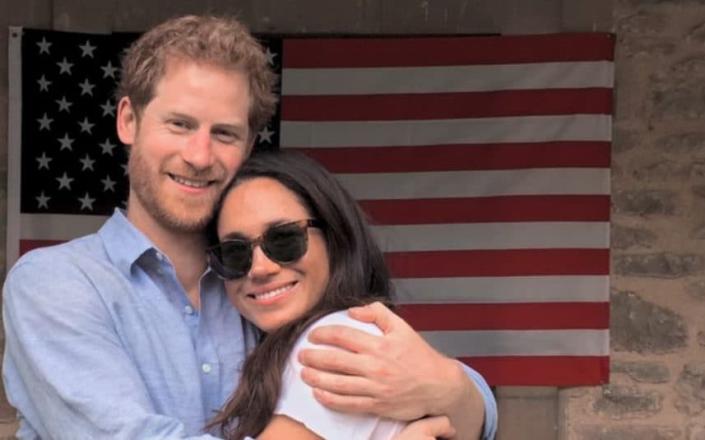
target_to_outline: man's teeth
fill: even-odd
[[[172,175],[172,179],[178,183],[188,186],[196,188],[202,188],[207,186],[209,182],[207,180],[205,181],[199,181],[187,179],[178,176]]]
[[[256,294],[254,295],[255,299],[259,300],[264,299],[268,299],[279,295],[290,289],[293,285],[294,284],[290,284],[264,293]]]

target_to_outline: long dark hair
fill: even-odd
[[[294,344],[308,326],[324,315],[353,306],[366,304],[376,300],[391,304],[392,286],[383,255],[375,241],[362,211],[354,199],[331,174],[316,162],[301,154],[282,151],[258,152],[246,161],[224,191],[216,210],[216,214],[209,228],[209,240],[217,242],[216,223],[223,201],[228,192],[244,181],[259,177],[267,177],[276,180],[294,193],[313,218],[323,222],[322,228],[329,257],[329,281],[319,303],[302,317],[268,334],[262,333],[258,344],[245,361],[238,387],[215,418],[208,423],[208,428],[220,427],[225,439],[240,439],[246,436],[256,436],[265,428],[271,418],[280,394],[282,376],[289,355]]]

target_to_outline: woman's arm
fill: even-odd
[[[322,440],[322,437],[320,437],[308,429],[301,423],[283,415],[274,415],[274,416],[265,429],[257,438],[259,440],[277,440],[281,439],[300,440]]]

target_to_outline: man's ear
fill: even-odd
[[[138,123],[137,116],[129,98],[125,96],[120,99],[117,109],[117,116],[116,120],[118,137],[124,145],[132,145],[134,142],[137,130],[137,125]]]

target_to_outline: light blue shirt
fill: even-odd
[[[170,261],[117,210],[97,233],[57,246],[34,251],[23,256],[9,273],[4,288],[3,312],[6,342],[2,373],[8,400],[20,413],[19,438],[72,439],[213,438],[203,432],[204,425],[224,403],[238,381],[241,364],[253,340],[252,333],[225,296],[223,284],[211,271],[206,271],[200,279],[201,311],[192,309]],[[484,394],[486,410],[485,438],[493,438],[496,427],[496,405],[489,388],[479,374],[467,369]]]

